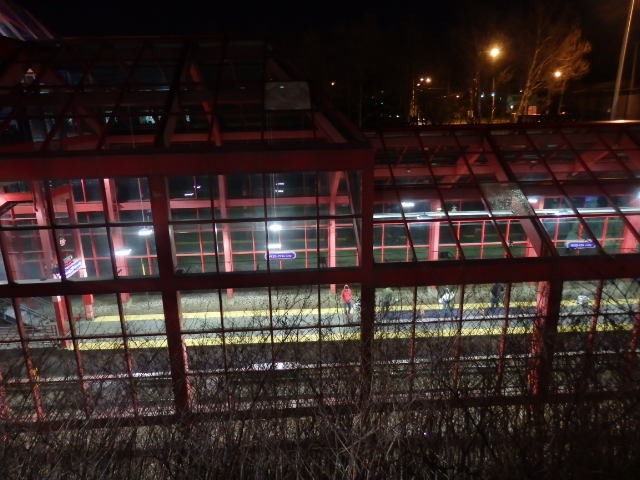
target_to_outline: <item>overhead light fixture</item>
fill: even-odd
[[[280,250],[282,246],[281,243],[271,243],[269,244],[268,245],[268,249],[271,250]]]
[[[402,207],[407,208],[413,208],[415,205],[415,203],[411,201],[402,201],[401,203]]]
[[[278,232],[282,230],[282,225],[279,223],[273,223],[268,226],[269,230],[273,232]]]
[[[114,252],[116,256],[127,256],[131,254],[132,250],[131,248],[123,248],[119,249]]]
[[[149,236],[153,234],[154,232],[153,228],[146,226],[144,227],[143,227],[136,233],[140,236]]]

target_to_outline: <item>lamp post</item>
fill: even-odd
[[[615,120],[617,115],[617,110],[621,83],[626,53],[633,15],[635,0],[630,0],[626,27],[621,47],[616,79],[610,115],[610,120]]]
[[[496,91],[495,78],[495,64],[498,58],[501,54],[501,50],[498,46],[493,46],[489,51],[489,55],[491,59],[492,63],[492,85],[491,98],[492,96],[491,105],[491,114],[490,119],[492,123],[494,121],[495,111],[495,103]]]
[[[410,120],[412,124],[414,122],[419,125],[422,124],[421,115],[421,109],[420,109],[417,97],[417,89],[425,85],[430,85],[432,81],[432,77],[428,76],[426,77],[421,77],[418,81],[414,81],[412,85],[411,97],[410,112]]]
[[[557,115],[561,115],[562,113],[562,106],[565,87],[565,80],[561,77],[563,77],[562,71],[560,70],[556,70],[552,73],[555,78],[555,79],[561,82],[560,87],[560,93],[557,110]]]

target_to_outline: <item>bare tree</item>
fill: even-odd
[[[518,115],[526,114],[529,105],[536,94],[542,91],[562,93],[568,81],[582,77],[590,70],[590,64],[586,56],[591,50],[591,44],[584,38],[580,26],[570,23],[566,14],[558,15],[556,11],[544,8],[539,8],[532,30],[523,30],[524,35],[521,35],[525,81],[518,109]]]

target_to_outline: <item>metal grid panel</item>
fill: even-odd
[[[3,418],[10,422],[68,422],[112,418],[157,422],[172,414],[252,414],[311,407],[348,406],[371,400],[440,400],[452,398],[491,402],[497,392],[504,401],[538,400],[565,392],[616,393],[636,374],[638,331],[637,287],[639,227],[636,129],[635,124],[531,126],[445,126],[350,135],[353,129],[318,111],[314,99],[307,105],[287,95],[268,105],[292,109],[264,110],[264,81],[296,81],[260,44],[204,37],[195,39],[137,39],[63,43],[46,54],[29,49],[4,76],[0,183],[0,299],[3,317],[0,398]],[[626,372],[618,383],[610,381],[613,363],[593,359],[620,356]],[[353,287],[352,309],[347,316],[340,293],[345,282]],[[505,286],[495,303],[490,293],[494,282]],[[584,377],[568,375],[577,364]],[[454,297],[441,304],[446,287]],[[126,245],[135,255],[116,254]]]

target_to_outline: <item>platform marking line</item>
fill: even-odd
[[[274,333],[273,338],[273,343],[305,343],[359,341],[360,337],[360,331],[352,332],[306,333],[302,335],[289,332]],[[462,336],[466,337],[497,336],[502,336],[503,329],[501,325],[481,328],[451,328],[431,330],[416,329],[415,338],[421,339]],[[268,344],[272,342],[272,338],[269,332],[262,333],[248,332],[246,334],[232,334],[224,337],[224,344],[231,346],[236,345],[249,345]],[[115,350],[124,348],[124,342],[122,338],[112,340],[78,340],[78,346],[80,350]],[[194,338],[190,336],[184,337],[184,342],[187,347],[223,346],[223,337],[219,334],[202,334],[201,337]],[[130,349],[144,349],[167,348],[167,340],[163,338],[149,338],[131,337],[127,342]],[[392,331],[376,331],[373,339],[379,341],[385,340],[412,339],[412,333],[410,329]],[[585,333],[591,330],[591,325],[558,325],[558,333]],[[614,325],[610,324],[604,324],[597,327],[597,332],[631,331],[633,324]],[[533,330],[533,326],[510,326],[507,330],[507,336],[530,335]],[[72,350],[74,346],[70,345],[66,349]]]

